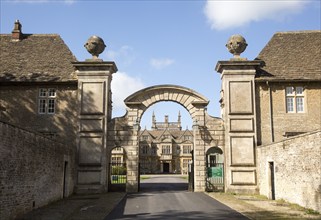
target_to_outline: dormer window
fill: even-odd
[[[55,113],[56,97],[56,89],[52,88],[41,88],[39,89],[38,104],[38,113],[41,114],[53,114]]]
[[[171,137],[171,136],[167,134],[162,136],[164,137],[162,138],[166,139],[170,139]]]
[[[149,136],[147,135],[143,135],[142,138],[143,141],[145,141],[149,140]]]
[[[304,88],[302,87],[286,87],[286,109],[287,113],[303,113],[304,111]]]

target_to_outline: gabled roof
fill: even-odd
[[[156,137],[152,135],[150,131],[145,128],[143,131],[140,131],[139,136],[141,136],[145,135],[149,136],[154,139]]]
[[[183,138],[183,136],[188,135],[188,136],[192,136],[193,138],[193,134],[191,130],[185,129],[187,130],[184,130],[181,134],[179,138]]]
[[[184,134],[193,136],[192,132],[189,130],[173,130],[169,129],[161,130],[149,130],[145,129],[141,131],[140,132],[140,136],[144,135],[148,135],[152,137],[152,140],[148,140],[155,142],[155,141],[160,143],[160,142],[164,141],[162,138],[163,135],[170,135],[171,137],[170,141],[174,140],[175,142],[180,143],[193,143],[193,139],[192,141],[188,140],[184,140],[183,137]],[[167,140],[168,143],[169,139],[164,139]]]
[[[23,34],[21,41],[12,41],[12,34],[0,34],[0,82],[62,82],[75,81],[76,79],[74,68],[71,62],[77,61],[75,57],[58,34]]]
[[[157,139],[162,140],[166,140],[167,138],[164,139],[163,137],[164,135],[168,135],[172,138],[170,138],[171,141],[174,137],[175,138],[173,134],[172,135],[172,131],[171,133],[170,130],[166,128],[161,134],[161,135],[158,136]]]
[[[309,31],[285,32],[279,32],[274,35],[258,56],[257,59],[262,60],[264,65],[258,72],[256,80],[274,80],[278,81],[291,80],[312,80],[317,81],[321,80],[321,30]]]

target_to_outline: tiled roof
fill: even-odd
[[[152,137],[152,138],[156,140],[157,139],[162,138],[160,137],[164,134],[170,134],[172,135],[174,139],[181,139],[184,134],[188,135],[192,135],[191,131],[187,130],[171,130],[168,129],[164,130],[146,130],[140,131],[140,132],[139,136],[144,135],[150,134]]]
[[[0,82],[60,82],[75,81],[76,79],[74,68],[71,62],[76,61],[76,59],[59,35],[53,34],[46,34],[42,35],[34,34],[27,34],[23,35],[23,39],[20,41],[12,41],[12,34],[0,34]]]
[[[257,59],[262,60],[265,64],[258,72],[256,80],[321,80],[321,30],[316,31],[308,31],[286,32],[279,32],[274,35],[258,56]]]

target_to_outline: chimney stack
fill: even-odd
[[[22,28],[21,22],[20,24],[19,20],[16,20],[14,26],[14,28],[12,32],[12,40],[15,41],[21,41],[23,37],[23,34],[21,30]]]
[[[165,115],[165,126],[168,127],[169,127],[169,124],[168,115]]]

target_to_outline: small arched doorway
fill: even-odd
[[[206,191],[224,191],[224,157],[222,149],[216,146],[212,147],[210,147],[206,152],[206,167],[207,171],[206,186]]]
[[[127,175],[127,168],[126,164],[127,158],[125,149],[122,147],[116,147],[111,150],[110,156],[109,173],[109,191],[126,191]]]

